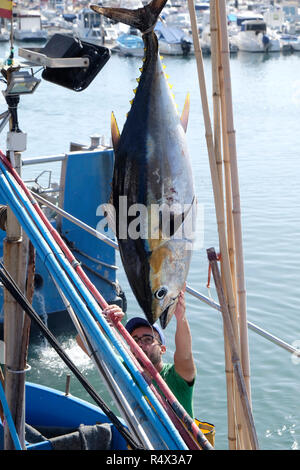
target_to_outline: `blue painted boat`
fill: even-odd
[[[118,51],[121,55],[130,56],[143,57],[144,53],[144,46],[142,38],[139,35],[135,34],[122,34],[117,38],[116,43],[118,50]]]
[[[26,383],[26,430],[25,437],[27,450],[55,450],[59,449],[72,450],[127,450],[127,444],[125,440],[108,418],[98,407],[83,400],[53,389],[43,386],[30,383]],[[3,425],[0,419],[0,449],[3,449],[4,433]]]

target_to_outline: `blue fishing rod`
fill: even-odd
[[[0,178],[0,189],[2,196],[9,204],[21,224],[27,232],[45,265],[56,279],[68,298],[72,298],[73,306],[88,337],[96,355],[109,364],[113,375],[117,375],[118,384],[125,392],[137,414],[139,421],[143,423],[148,435],[151,436],[154,448],[186,449],[186,446],[161,405],[153,395],[148,385],[128,356],[122,345],[115,337],[112,330],[101,314],[99,306],[92,297],[58,248],[57,244],[51,238],[39,220],[31,204],[22,193],[1,161],[0,164],[2,174]],[[90,310],[124,360],[134,377],[135,382],[119,360],[110,345],[92,317]],[[143,395],[150,396],[150,400],[156,410],[155,413]]]

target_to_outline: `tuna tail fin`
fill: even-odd
[[[149,32],[153,30],[157,20],[159,16],[167,1],[168,0],[152,0],[149,4],[142,8],[136,9],[134,10],[121,8],[117,8],[101,7],[94,4],[90,5],[90,8],[96,12],[105,16],[115,21],[121,22],[126,24],[137,28],[143,33]]]

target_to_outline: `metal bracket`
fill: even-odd
[[[31,62],[32,65],[47,67],[52,68],[62,68],[77,67],[81,67],[85,68],[89,66],[89,57],[67,58],[53,58],[49,57],[44,54],[40,53],[33,49],[18,48],[18,53],[21,58],[22,57]]]

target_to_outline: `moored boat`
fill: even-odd
[[[13,14],[15,20],[14,37],[17,41],[22,41],[33,42],[31,41],[41,42],[46,41],[48,37],[48,32],[42,26],[41,20],[41,16],[40,12],[35,10],[29,11],[28,10],[16,9]]]
[[[238,48],[238,50],[248,52],[280,52],[280,43],[278,38],[271,32],[267,30],[267,26],[265,22],[261,20],[244,20],[241,25],[241,29],[236,35],[232,36],[231,40]]]

